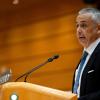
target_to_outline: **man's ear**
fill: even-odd
[[[100,24],[98,24],[98,34],[100,37]]]

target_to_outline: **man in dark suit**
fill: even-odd
[[[88,54],[85,56],[85,60],[81,59],[75,71],[73,81],[72,92],[78,95],[78,100],[100,100],[100,11],[94,8],[85,8],[81,10],[80,10],[78,15],[76,19],[77,33],[77,37],[79,41],[79,42],[84,48],[83,52],[85,52]]]

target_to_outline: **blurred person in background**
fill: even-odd
[[[11,74],[11,69],[7,67],[4,66],[0,68],[0,84],[2,84],[8,82],[10,80],[11,76],[12,72]]]

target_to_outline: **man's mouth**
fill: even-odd
[[[83,41],[87,38],[83,37],[79,37],[80,42],[81,41]]]
[[[79,37],[79,39],[85,39],[85,37]]]

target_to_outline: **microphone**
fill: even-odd
[[[49,61],[47,62],[51,62],[55,59],[59,58],[59,55],[55,55],[47,60]]]
[[[54,55],[53,57],[49,58],[44,62],[31,69],[31,70],[23,74],[14,81],[16,82],[17,81],[24,76],[25,76],[24,82],[26,82],[28,75],[30,74],[44,65],[48,63],[53,61],[55,59],[59,58],[59,55]]]

